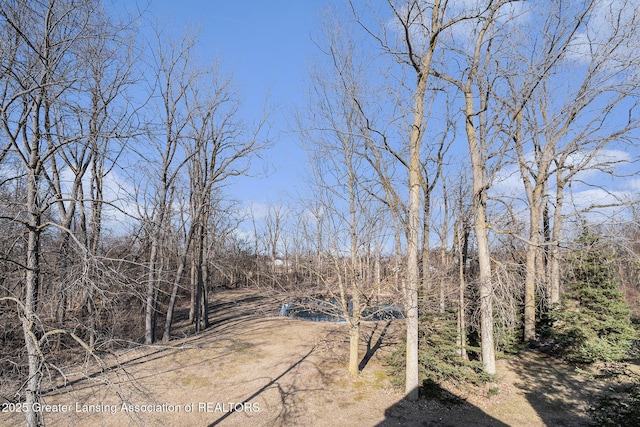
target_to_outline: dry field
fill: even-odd
[[[538,353],[530,353],[498,363],[498,393],[488,398],[488,388],[470,393],[452,392],[466,400],[462,403],[448,405],[432,401],[404,402],[400,391],[392,386],[381,359],[402,333],[402,321],[366,323],[362,345],[363,367],[360,377],[353,380],[346,377],[347,328],[345,324],[309,322],[278,317],[281,300],[244,290],[218,291],[212,304],[213,326],[202,334],[175,340],[168,345],[141,347],[104,359],[109,369],[105,372],[70,372],[67,385],[44,395],[47,426],[299,426],[545,426],[579,426],[587,424],[585,400],[599,387],[571,367]],[[1,426],[24,425],[24,419],[21,413],[1,412],[0,419]]]

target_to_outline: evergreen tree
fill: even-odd
[[[563,355],[568,361],[588,363],[599,361],[609,362],[622,360],[628,356],[634,339],[635,332],[630,319],[630,310],[620,289],[613,270],[613,251],[597,236],[585,230],[577,240],[578,249],[572,263],[572,267],[567,277],[566,290],[561,305],[555,314],[552,334],[560,346]]]

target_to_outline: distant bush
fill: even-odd
[[[572,266],[567,278],[566,289],[560,306],[550,311],[548,335],[555,343],[561,355],[568,361],[581,363],[606,362],[620,361],[630,356],[632,345],[637,336],[630,319],[630,310],[615,278],[612,262],[614,253],[595,235],[585,232],[578,239],[579,248],[571,262]]]

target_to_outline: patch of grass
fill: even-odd
[[[180,376],[179,381],[180,385],[184,387],[195,388],[202,388],[211,386],[211,382],[207,379],[203,377],[191,374],[188,375]]]
[[[487,397],[490,398],[496,396],[500,393],[500,388],[496,386],[493,386],[492,388],[491,386],[487,392]]]
[[[381,369],[377,369],[374,373],[376,384],[382,386],[382,385],[385,381],[389,380],[389,377],[385,371]]]

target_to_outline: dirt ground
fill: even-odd
[[[211,309],[213,326],[199,335],[174,340],[168,345],[138,347],[104,359],[108,368],[105,373],[69,372],[66,386],[48,392],[43,399],[47,426],[311,426],[581,426],[589,423],[586,413],[587,400],[603,387],[571,367],[539,353],[528,352],[511,360],[498,360],[498,382],[472,394],[455,391],[447,391],[465,400],[447,404],[426,400],[414,403],[403,401],[401,391],[392,386],[382,363],[382,357],[402,335],[403,321],[367,323],[363,332],[361,374],[357,379],[346,378],[347,338],[346,324],[310,322],[277,317],[282,298],[241,290],[229,290],[215,293]],[[24,415],[16,412],[0,412],[0,426],[24,425]]]

